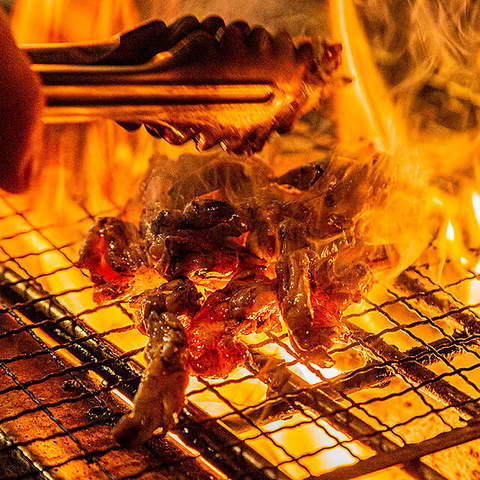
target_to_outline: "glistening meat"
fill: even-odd
[[[341,317],[346,308],[366,297],[377,270],[398,263],[395,246],[375,243],[371,235],[372,224],[387,204],[392,184],[385,167],[389,160],[370,150],[363,160],[336,154],[277,176],[257,157],[188,157],[179,159],[175,168],[190,172],[181,178],[166,174],[168,160],[162,157],[153,161],[141,193],[120,217],[102,217],[92,226],[81,249],[78,267],[88,269],[95,286],[96,302],[124,301],[130,303],[136,313],[139,329],[151,338],[146,350],[147,367],[137,394],[133,411],[124,418],[114,430],[117,440],[132,443],[146,440],[158,426],[165,432],[174,424],[176,416],[182,407],[188,376],[225,377],[248,358],[248,349],[241,337],[246,334],[284,328],[289,334],[291,345],[299,354],[320,366],[333,365],[328,350],[334,343],[345,339]],[[181,162],[196,164],[197,168],[185,169]],[[134,219],[139,205],[143,208],[140,218]],[[171,178],[166,188],[165,177]]]

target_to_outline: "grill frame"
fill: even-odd
[[[352,466],[338,468],[329,473],[307,476],[307,478],[351,478],[398,464],[415,479],[438,479],[447,478],[420,460],[421,456],[480,437],[475,431],[478,409],[474,404],[479,400],[470,398],[446,382],[446,374],[437,379],[430,367],[438,362],[450,365],[450,359],[469,351],[476,353],[478,338],[478,316],[471,306],[459,303],[446,287],[437,284],[418,267],[404,273],[388,293],[393,298],[380,304],[369,301],[360,313],[349,314],[344,320],[351,333],[351,341],[369,356],[369,364],[332,380],[325,379],[313,386],[293,374],[289,367],[299,361],[291,349],[287,352],[294,360],[275,363],[260,351],[266,343],[277,343],[285,348],[284,339],[271,334],[263,343],[251,344],[252,358],[247,367],[251,377],[260,377],[269,387],[271,396],[257,406],[234,409],[234,413],[210,417],[189,400],[174,433],[200,454],[205,459],[231,478],[290,478],[242,440],[233,436],[229,429],[238,427],[239,422],[254,429],[275,420],[285,421],[293,412],[316,412],[317,418],[325,418],[340,430],[373,449],[377,454],[365,459],[360,459]],[[63,295],[75,292],[73,288],[59,294],[51,294],[40,285],[42,279],[65,268],[34,276],[22,268],[22,257],[10,256],[0,242],[0,248],[6,259],[0,269],[0,284],[1,312],[10,316],[18,325],[14,332],[3,335],[27,334],[45,350],[44,354],[58,358],[58,352],[67,350],[82,362],[80,366],[65,366],[62,374],[74,375],[83,371],[94,371],[106,384],[98,393],[109,392],[116,388],[131,399],[138,384],[141,368],[130,360],[142,349],[122,353],[107,340],[108,335],[131,331],[134,325],[97,332],[82,323],[79,315],[68,310],[60,301]],[[459,415],[468,422],[462,427],[450,430],[439,437],[400,447],[383,433],[394,431],[385,424],[376,430],[353,412],[359,404],[344,409],[337,401],[349,400],[352,392],[374,387],[378,388],[392,377],[406,378],[415,394],[426,388],[446,405],[430,412],[438,416],[456,402]],[[412,325],[402,325],[386,312],[387,307],[400,304],[416,314],[418,324],[427,324],[438,330],[435,315],[443,320],[450,317],[465,328],[466,335],[446,335],[431,343],[416,339],[419,345],[403,352],[385,342],[383,337],[395,331],[409,331]],[[388,319],[392,326],[373,335],[353,323],[358,316],[377,311]],[[31,232],[46,238],[43,227],[38,228],[28,218],[28,213],[16,209],[7,194],[0,199],[9,206],[13,216],[23,218]],[[178,458],[165,461],[165,468],[193,462],[177,449]],[[12,441],[3,452],[28,451],[28,444]],[[49,348],[36,333],[41,330],[58,344]],[[211,475],[213,471],[194,461],[197,475]],[[157,453],[165,447],[165,441],[155,438],[153,450]],[[48,240],[50,251],[64,255],[63,248]],[[266,423],[262,417],[266,404],[273,412]],[[280,386],[291,390],[276,390],[280,373],[286,379]],[[2,369],[10,362],[20,361],[22,357],[0,361]],[[1,240],[13,239],[26,232],[13,232]],[[460,282],[477,280],[473,272]],[[113,419],[105,417],[96,420],[100,425]],[[41,467],[38,474],[44,476],[49,472]],[[337,353],[353,347],[337,347]],[[67,255],[67,259],[72,269],[74,260]],[[87,211],[86,220],[96,216]],[[454,375],[464,373],[453,367]],[[79,291],[92,288],[80,286]],[[118,478],[114,475],[107,474],[107,478]],[[348,445],[348,440],[336,443]],[[43,255],[33,251],[31,255]],[[0,426],[7,421],[3,417]],[[157,465],[151,469],[163,469]],[[426,308],[431,316],[424,314]],[[207,381],[205,389],[211,388]]]

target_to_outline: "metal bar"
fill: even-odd
[[[254,359],[261,374],[261,379],[271,386],[272,392],[288,398],[295,403],[298,403],[316,412],[335,427],[355,440],[360,442],[378,452],[392,452],[400,447],[378,431],[330,398],[318,389],[294,374],[287,368],[285,362],[273,359],[262,354],[257,354]],[[444,476],[422,462],[414,462],[403,465],[404,470],[415,479],[445,480]],[[278,376],[282,376],[281,389],[272,385],[277,384]]]
[[[442,450],[466,443],[480,438],[480,424],[476,422],[461,428],[456,428],[440,434],[435,437],[416,444],[410,444],[400,448],[392,452],[384,452],[376,455],[365,460],[360,461],[351,466],[340,467],[334,471],[327,473],[317,477],[312,477],[308,480],[347,480],[355,478],[387,468],[413,462],[426,455],[435,453]]]
[[[130,394],[134,394],[138,385],[138,376],[141,372],[132,366],[119,361],[118,357],[123,353],[111,346],[107,346],[93,337],[94,332],[82,324],[77,322],[77,318],[40,286],[29,280],[23,278],[11,269],[0,263],[0,295],[8,304],[17,309],[34,323],[42,322],[42,329],[56,341],[60,344],[68,344],[68,350],[76,356],[81,362],[91,364],[91,369],[100,375],[109,383],[115,384],[121,382]]]
[[[455,301],[450,294],[439,287],[432,284],[433,288],[429,290],[423,283],[421,277],[416,279],[412,270],[408,270],[399,275],[395,283],[395,288],[399,290],[403,295],[407,295],[402,302],[413,302],[424,308],[427,308],[432,316],[437,316],[455,322],[464,328],[468,335],[480,334],[480,320],[477,314],[472,311],[470,307],[461,304]]]
[[[41,322],[41,328],[60,344],[66,344],[66,348],[83,362],[89,362],[90,368],[132,400],[138,384],[141,371],[117,358],[119,352],[109,345],[92,338],[93,332],[77,321],[75,316],[64,307],[40,286],[21,277],[15,272],[4,265],[0,265],[0,296],[10,305],[22,313],[34,323]],[[254,450],[233,435],[212,418],[208,416],[190,402],[187,402],[177,427],[181,439],[199,451],[205,459],[234,479],[251,480],[288,480],[289,478]],[[45,323],[44,319],[53,320]]]
[[[113,89],[111,85],[51,86],[44,86],[43,90],[47,98],[48,107],[56,106],[95,105],[114,105],[118,106],[139,105],[178,105],[191,104],[195,105],[229,103],[227,104],[263,103],[269,100],[273,94],[271,85],[265,84],[237,84],[188,85],[173,84],[157,85],[130,85],[126,84],[116,85]]]
[[[216,70],[204,69],[200,78],[195,72],[180,75],[172,69],[170,52],[161,52],[146,63],[139,65],[123,65],[33,64],[31,68],[40,75],[46,100],[43,116],[45,122],[89,121],[101,118],[124,122],[187,124],[201,125],[206,122],[213,124],[218,128],[239,125],[246,123],[253,125],[273,116],[281,104],[291,102],[291,98],[275,86],[273,80],[258,72],[251,79],[246,71],[223,69],[221,74]],[[78,50],[65,47],[62,52],[60,46],[58,56],[79,55]],[[241,117],[245,120],[239,121],[239,111],[232,115],[232,109],[242,104]],[[97,54],[93,46],[86,53],[87,57]],[[222,120],[217,126],[214,118],[220,115]],[[105,49],[113,48],[112,44],[106,44]],[[51,55],[55,56],[55,48],[51,48]],[[80,57],[86,51],[80,49]],[[189,108],[194,110],[185,113]]]
[[[209,460],[216,459],[216,466],[220,463],[219,468],[231,478],[250,480],[264,479],[273,480],[289,480],[289,477],[265,460],[259,453],[252,449],[244,447],[243,442],[225,429],[217,422],[194,405],[190,403],[179,416],[179,423],[176,429],[180,432],[187,443],[200,451]],[[227,456],[219,455],[219,444],[222,452],[226,449],[231,453]]]
[[[353,371],[341,374],[326,382],[319,383],[315,386],[334,400],[339,400],[346,395],[373,387],[377,388],[386,387],[395,375],[394,369],[382,362],[372,360],[366,366]],[[250,429],[252,422],[259,426],[265,425],[275,421],[289,418],[294,413],[291,403],[282,398],[268,400],[257,406],[253,406],[242,411],[242,417],[235,416],[235,418],[227,417],[222,421],[238,433]],[[479,339],[466,336],[465,334],[453,334],[451,339],[443,338],[431,343],[426,347],[414,347],[405,352],[406,356],[422,365],[426,366],[440,361],[439,355],[449,358],[465,353],[465,346],[480,348]],[[254,350],[251,355],[255,356]]]
[[[363,344],[371,348],[371,352],[375,357],[389,361],[402,375],[415,385],[421,387],[431,396],[445,405],[454,407],[462,417],[468,420],[472,418],[480,415],[480,406],[478,402],[444,380],[432,371],[410,358],[396,347],[387,343],[378,335],[374,335],[364,331],[356,325],[349,321],[345,320],[345,323],[351,331],[355,337],[359,338]]]

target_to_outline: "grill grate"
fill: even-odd
[[[269,333],[247,337],[252,355],[249,364],[224,381],[192,379],[185,409],[174,432],[165,438],[155,438],[144,447],[134,450],[121,449],[110,440],[108,433],[112,425],[129,406],[121,398],[132,398],[141,372],[142,351],[146,338],[137,333],[128,310],[121,304],[106,307],[93,304],[91,283],[74,265],[80,242],[95,215],[115,213],[115,204],[110,211],[90,212],[78,205],[69,208],[69,221],[51,225],[26,208],[23,199],[6,195],[0,198],[0,313],[2,317],[0,336],[0,402],[2,406],[0,424],[0,456],[10,456],[12,466],[21,461],[25,468],[0,472],[6,478],[71,478],[72,474],[89,478],[217,478],[314,479],[353,478],[388,467],[401,466],[389,470],[388,478],[442,479],[468,477],[478,468],[479,444],[480,430],[476,423],[479,412],[480,329],[475,306],[458,301],[461,292],[475,285],[476,276],[472,273],[448,285],[435,284],[428,266],[419,266],[404,272],[389,290],[378,288],[360,310],[349,313],[344,320],[351,333],[349,343],[330,352],[337,362],[334,369],[320,369],[294,354],[284,337]]]

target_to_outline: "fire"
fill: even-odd
[[[353,144],[360,142],[373,142],[378,150],[393,153],[399,145],[406,145],[406,135],[405,128],[383,80],[375,64],[370,47],[367,42],[364,30],[361,26],[356,13],[353,0],[331,0],[330,5],[332,31],[334,38],[344,46],[344,63],[347,75],[354,79],[352,87],[340,90],[337,94],[336,99],[339,139],[340,143]]]
[[[67,42],[78,42],[94,40],[104,40],[117,33],[131,28],[140,23],[141,18],[133,0],[104,0],[100,2],[85,2],[81,0],[23,0],[15,2],[15,7],[13,15],[13,32],[18,43]],[[71,12],[75,12],[75,21],[70,17]]]
[[[126,203],[154,153],[164,153],[173,158],[185,150],[153,142],[148,135],[141,133],[127,133],[114,124],[94,124],[89,126],[46,127],[46,146],[41,163],[45,165],[41,189],[36,191],[37,207],[30,215],[37,226],[39,221],[47,228],[53,221],[38,217],[38,211],[51,212],[52,198],[56,214],[62,211],[67,224],[46,239],[40,232],[21,234],[5,248],[9,253],[2,252],[5,261],[31,251],[41,251],[41,255],[25,259],[25,269],[40,277],[46,272],[55,272],[44,279],[46,287],[74,312],[83,312],[82,317],[88,325],[99,331],[131,327],[126,334],[122,332],[112,334],[107,338],[126,351],[141,348],[148,340],[134,329],[124,312],[114,306],[98,310],[92,301],[90,281],[67,260],[76,256],[79,244],[91,221],[90,214],[96,215],[113,213]],[[376,150],[393,154],[412,143],[405,122],[377,68],[352,0],[331,0],[332,33],[344,46],[346,74],[355,80],[353,84],[340,90],[336,98],[339,138],[340,142],[349,146],[373,142]],[[285,421],[271,423],[261,428],[270,434],[274,442],[263,436],[254,428],[242,434],[244,439],[294,478],[306,478],[371,455],[371,451],[350,440],[322,419],[314,418],[312,423],[305,424],[305,412]],[[15,4],[14,29],[19,42],[52,41],[72,41],[102,39],[136,24],[141,20],[133,0],[112,0],[92,3],[61,0],[53,1],[17,0]],[[228,398],[232,405],[240,407],[265,401],[268,393],[265,385],[256,379],[242,380],[250,375],[247,370],[239,369],[232,378],[239,382],[223,386],[221,381],[205,381],[192,378],[189,388],[189,398],[215,417],[230,414],[233,410],[221,397]],[[462,229],[454,211],[448,213],[442,223],[443,257],[457,258],[463,266],[471,263],[471,254],[457,244],[463,241]],[[322,369],[317,374],[298,362],[288,366],[292,372],[313,385],[326,379],[334,378],[342,372],[338,368]],[[449,199],[432,190],[425,202],[432,201],[439,211],[445,209]],[[12,232],[21,232],[28,229],[29,213],[23,219],[12,219]],[[474,191],[471,197],[471,206],[480,225],[480,195]],[[307,454],[301,465],[292,461],[278,445],[288,445],[290,453],[295,457]],[[267,352],[291,363],[293,359],[283,348]],[[472,304],[480,298],[480,281],[473,281],[471,291]],[[385,235],[400,232],[402,226],[391,221],[384,227]],[[28,209],[30,204],[24,198],[12,199],[16,210]],[[84,22],[70,22],[68,11],[81,12]],[[460,148],[469,137],[455,136],[455,148]],[[330,448],[320,454],[315,453],[321,444]],[[442,147],[452,148],[452,142],[442,142]],[[407,262],[417,255],[417,250],[409,254]],[[140,353],[134,358],[143,364],[143,357]],[[422,145],[422,149],[431,155],[432,149]],[[8,215],[8,206],[2,205],[4,214]],[[416,151],[408,156],[418,158]],[[52,246],[63,246],[59,252]],[[206,389],[207,384],[219,387]],[[475,271],[480,274],[480,262]]]

